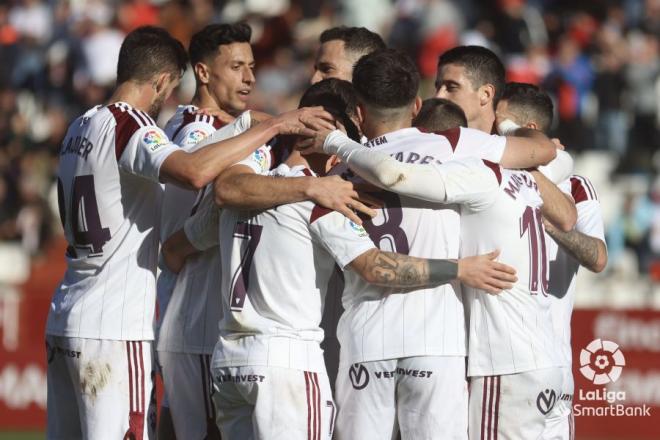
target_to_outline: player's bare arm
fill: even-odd
[[[470,286],[495,294],[513,287],[512,283],[517,281],[515,269],[495,261],[500,251],[493,252],[489,254],[455,260],[431,259],[418,258],[400,254],[371,249],[359,256],[351,262],[350,267],[369,283],[382,286],[397,288],[415,288],[432,287],[447,283],[454,280],[458,280]]]
[[[544,219],[545,230],[559,245],[584,267],[593,272],[598,273],[602,272],[606,267],[608,259],[607,247],[603,241],[597,238],[589,236],[576,230],[566,232],[558,230],[550,223]]]
[[[221,206],[227,206],[243,209],[268,209],[278,205],[307,200],[311,200],[324,207],[338,211],[358,224],[362,223],[354,209],[371,217],[375,216],[375,211],[367,206],[359,200],[359,196],[352,183],[345,180],[338,176],[316,177],[304,177],[286,178],[257,175],[251,168],[241,165],[235,165],[225,171],[216,179],[214,188],[216,205]]]
[[[190,243],[182,228],[167,239],[162,247],[162,251],[165,263],[168,269],[174,273],[179,273],[188,257],[199,252],[201,252]]]
[[[170,181],[191,188],[200,189],[217,177],[221,172],[231,165],[243,159],[258,147],[277,135],[289,134],[304,136],[311,136],[315,134],[302,123],[319,120],[332,121],[332,116],[320,107],[309,107],[288,112],[263,122],[241,134],[235,137],[209,145],[192,153],[177,151],[171,154],[163,163],[160,169],[161,180]]]
[[[557,186],[548,179],[539,171],[533,171],[531,172],[537,184],[544,203],[541,209],[543,216],[559,230],[565,232],[571,231],[577,222],[577,210],[574,202],[571,197],[560,191]]]
[[[556,157],[557,149],[555,145],[546,135],[539,131],[527,128],[520,128],[515,131],[515,136],[507,136],[506,147],[500,163],[504,168],[517,169],[533,168],[542,165],[546,165]]]

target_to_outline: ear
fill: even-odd
[[[524,127],[536,130],[539,130],[539,127],[537,123],[533,121],[530,121],[524,125]]]
[[[157,95],[164,91],[171,81],[171,74],[169,73],[162,73],[158,75],[157,76],[154,83],[153,82],[153,87]]]
[[[416,96],[413,106],[412,113],[412,118],[414,119],[418,114],[421,109],[423,101],[422,100],[420,96]]]
[[[210,75],[209,69],[207,65],[201,62],[197,62],[194,67],[194,72],[197,79],[200,83],[205,85],[209,83],[209,79]]]
[[[357,106],[356,111],[357,109],[357,117],[360,126],[362,125],[364,121],[365,111],[363,105],[360,103],[358,103]]]
[[[484,84],[479,88],[479,92],[480,102],[481,106],[491,106],[495,95],[495,87],[491,84]]]

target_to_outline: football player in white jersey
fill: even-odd
[[[496,133],[495,122],[495,109],[505,85],[505,68],[500,59],[489,49],[478,46],[459,46],[445,52],[439,57],[437,74],[435,83],[436,91],[436,97],[447,99],[459,105],[465,112],[468,122],[468,127],[480,130],[489,133]]]
[[[301,134],[309,133],[299,119],[331,117],[320,109],[305,109],[272,119],[230,140],[188,154],[172,143],[152,119],[178,82],[186,64],[186,54],[180,43],[161,28],[145,27],[131,32],[122,43],[118,63],[118,85],[108,105],[92,108],[72,123],[62,144],[58,174],[58,198],[62,223],[69,246],[67,252],[67,271],[52,300],[46,331],[48,366],[48,438],[143,438],[153,431],[155,417],[147,415],[152,399],[152,368],[151,357],[155,300],[155,278],[158,250],[157,223],[161,193],[160,181],[172,181],[184,186],[201,188],[211,181],[227,166],[243,158],[253,149],[280,133]]]
[[[368,287],[347,272],[347,284],[344,294],[345,313],[340,323],[341,362],[337,386],[339,413],[337,429],[339,438],[390,438],[396,431],[397,421],[404,438],[467,438],[467,385],[465,381],[465,360],[466,348],[463,306],[457,285],[419,291],[404,296],[390,295],[383,299],[383,294],[393,291]],[[386,50],[367,55],[356,64],[352,80],[359,96],[363,132],[370,138],[368,151],[382,151],[402,162],[425,164],[443,162],[456,155],[483,157],[528,167],[554,158],[555,148],[544,135],[527,131],[528,138],[490,136],[476,130],[458,129],[444,136],[423,133],[409,126],[421,103],[417,96],[418,72],[404,54]],[[386,193],[386,206],[376,218],[365,225],[375,243],[384,249],[406,252],[419,257],[456,257],[459,251],[459,220],[457,208],[426,204]]]
[[[163,263],[159,261],[160,273],[157,282],[157,293],[159,324],[167,317],[167,328],[162,333],[159,325],[157,340],[158,359],[165,391],[159,419],[159,438],[172,437],[171,428],[172,424],[178,438],[219,438],[210,394],[203,396],[203,391],[212,392],[210,375],[207,369],[213,345],[204,349],[203,338],[199,334],[205,321],[191,314],[191,310],[202,311],[202,315],[211,314],[208,325],[211,330],[216,329],[219,318],[219,302],[207,304],[210,299],[196,294],[193,300],[184,300],[185,289],[179,289],[179,295],[174,302],[174,308],[168,315],[166,311],[177,278]],[[253,70],[255,64],[250,43],[251,29],[246,23],[234,24],[211,24],[192,36],[189,48],[190,63],[193,68],[196,81],[196,90],[190,105],[180,105],[165,127],[165,132],[174,143],[190,153],[210,142],[201,142],[225,124],[219,117],[200,113],[200,109],[222,111],[236,118],[247,108],[247,99],[255,81]],[[189,216],[198,194],[194,191],[171,184],[165,184],[160,221],[160,239],[162,243],[183,225],[184,220]],[[247,112],[213,137],[214,142],[240,134],[250,127],[251,114]],[[189,337],[199,342],[191,346],[172,343],[167,336],[177,338]],[[190,323],[185,331],[175,323]],[[216,335],[212,334],[208,337],[215,343]],[[207,432],[207,428],[212,429],[216,432]],[[180,315],[186,316],[185,322]]]
[[[559,230],[544,219],[549,265],[549,289],[554,329],[559,341],[562,358],[562,369],[563,377],[561,393],[551,411],[543,439],[572,440],[575,436],[572,406],[573,390],[571,336],[571,317],[575,296],[575,285],[578,268],[582,266],[595,273],[601,272],[607,264],[607,249],[605,241],[603,220],[599,200],[592,184],[586,177],[573,175],[559,186],[574,199],[577,210],[577,221],[575,229],[568,231]],[[551,126],[553,115],[553,105],[550,97],[536,86],[522,83],[508,83],[505,88],[503,96],[498,104],[496,112],[497,125],[505,130],[516,125],[548,132]]]

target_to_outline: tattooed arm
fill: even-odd
[[[601,272],[605,269],[608,259],[606,244],[601,240],[574,230],[568,232],[564,232],[557,229],[544,219],[545,228],[547,233],[567,252],[581,265],[593,272],[597,273]]]
[[[377,285],[396,288],[421,288],[437,286],[454,280],[458,280],[472,287],[496,294],[505,289],[510,289],[516,280],[515,269],[495,261],[500,251],[495,251],[488,254],[456,260],[426,259],[372,249],[359,256],[350,263],[350,267],[368,282]]]

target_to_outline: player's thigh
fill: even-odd
[[[469,430],[471,439],[492,436],[497,436],[501,438],[511,438],[538,439],[542,437],[546,427],[546,421],[550,412],[557,401],[562,383],[561,374],[558,368],[549,368],[535,371],[499,376],[476,377],[471,379],[471,385],[469,405]]]
[[[164,384],[168,394],[168,402],[171,415],[177,437],[183,439],[211,439],[218,438],[219,434],[215,422],[216,417],[214,404],[212,400],[213,387],[210,372],[210,356],[202,354],[159,352]]]
[[[573,396],[574,386],[572,372],[569,367],[561,367],[562,380],[561,392],[554,406],[547,417],[545,429],[542,438],[545,440],[573,440],[574,436]]]
[[[65,359],[70,355],[59,345],[69,345],[58,343],[58,337],[46,335],[47,374],[47,439],[52,440],[82,438],[80,415],[78,407],[79,381],[72,380],[71,371]],[[70,352],[74,357],[78,352]]]
[[[256,380],[245,384],[237,382],[241,376],[241,369],[237,367],[226,367],[222,368],[212,368],[212,374],[214,391],[213,398],[217,412],[216,422],[221,432],[223,439],[238,439],[253,440],[255,431],[253,424],[254,400],[250,394],[258,392]]]
[[[395,437],[397,432],[396,409],[396,360],[370,362],[348,365],[340,365],[337,378],[336,389],[336,399],[338,410],[336,426],[335,430],[337,439],[342,440],[362,439],[367,440],[386,440]]]
[[[155,429],[155,419],[151,413],[153,386],[151,341],[119,341],[80,339],[80,361],[77,365],[80,384],[81,408],[83,423],[83,438],[102,439],[131,438],[138,439],[151,438]]]
[[[400,359],[397,366],[397,388],[396,395],[398,420],[403,440],[412,439],[467,439],[468,409],[468,399],[467,382],[465,378],[465,356],[425,356]]]

